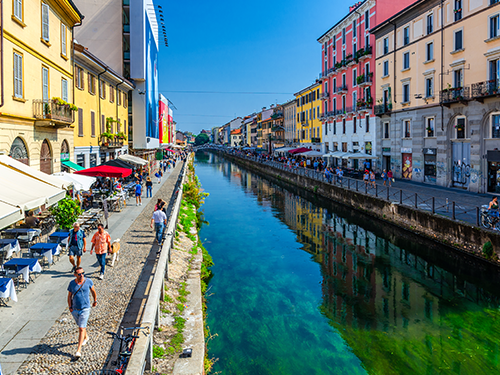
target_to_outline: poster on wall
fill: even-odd
[[[402,170],[402,177],[405,179],[412,179],[412,154],[407,153],[403,153],[405,154],[402,154],[403,163]]]
[[[175,136],[173,126],[173,109],[169,107],[168,110],[168,119],[169,137],[169,142],[167,143],[174,143],[175,139],[174,141]]]
[[[168,102],[166,98],[160,93],[159,110],[159,128],[160,144],[168,144],[169,142],[168,116]]]
[[[145,15],[146,25],[145,29],[146,49],[146,117],[146,136],[151,138],[160,139],[159,130],[159,123],[158,119],[159,113],[158,71],[157,67],[158,61],[158,49],[147,14]]]

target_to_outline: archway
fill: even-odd
[[[18,138],[15,138],[11,146],[9,155],[13,158],[27,165],[29,165],[29,157],[27,148],[24,141],[20,137],[16,137]]]
[[[51,174],[52,172],[52,155],[51,150],[49,144],[47,140],[44,140],[41,147],[40,154],[40,171],[45,172],[43,173]]]

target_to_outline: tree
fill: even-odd
[[[195,141],[195,145],[202,145],[209,142],[209,138],[207,134],[202,133],[197,136],[196,135]]]

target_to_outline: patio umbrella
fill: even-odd
[[[314,151],[310,151],[299,153],[298,154],[299,156],[312,157],[319,157],[323,156],[323,153],[321,152],[316,151],[312,150]]]
[[[99,165],[106,165],[121,168],[132,169],[136,168],[134,166],[122,160],[118,159],[113,159]]]
[[[59,173],[54,173],[53,175],[61,179],[72,183],[76,190],[89,190],[93,183],[95,183],[96,179],[95,177],[88,177],[90,176],[72,174],[64,172],[57,172]]]
[[[170,152],[175,153],[175,151],[167,148],[168,149],[163,149],[166,151]]]
[[[305,152],[312,151],[312,150],[308,148],[301,147],[299,148],[288,151],[291,154],[296,154]]]
[[[75,172],[75,174],[79,174],[96,177],[96,176],[105,177],[121,177],[121,178],[129,176],[132,172],[132,169],[126,168],[122,168],[105,165],[100,165],[98,166]]]

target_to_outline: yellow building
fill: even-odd
[[[93,167],[127,152],[128,148],[128,118],[129,114],[128,97],[128,92],[134,88],[134,84],[124,78],[95,56],[82,45],[74,44],[75,73],[74,88],[75,101],[78,111],[75,119],[74,136],[74,162],[84,168]]]
[[[317,82],[295,94],[296,100],[296,137],[300,143],[300,146],[312,147],[312,149],[320,151],[322,150],[322,123],[320,119],[320,114],[322,86],[320,82]]]
[[[475,0],[420,0],[370,30],[376,37],[375,89],[377,104],[374,112],[379,118],[381,140],[377,141],[378,155],[382,155],[380,169],[392,169],[396,177],[477,192],[500,192],[500,103],[498,95],[500,88],[500,5],[499,1]]]
[[[14,158],[46,173],[58,172],[61,168],[60,160],[67,158],[73,148],[73,124],[74,120],[73,91],[73,71],[71,51],[71,44],[74,26],[80,23],[83,17],[72,3],[65,0],[19,0],[3,2],[3,45],[2,50],[3,60],[1,80],[0,125],[0,151],[10,155]]]

